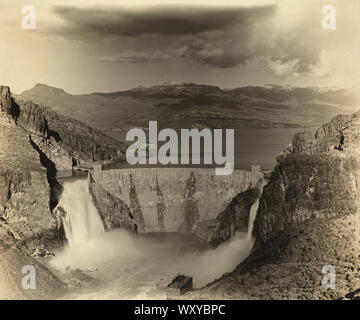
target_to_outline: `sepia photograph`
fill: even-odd
[[[0,300],[120,300],[134,303],[129,311],[133,319],[151,317],[170,318],[176,314],[232,316],[225,303],[242,300],[360,300],[360,0],[162,0],[0,0]]]

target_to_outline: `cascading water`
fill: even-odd
[[[65,234],[69,242],[67,247],[57,253],[50,263],[54,269],[62,272],[69,268],[82,270],[92,277],[103,283],[103,287],[89,288],[85,291],[71,293],[65,298],[108,299],[161,299],[166,298],[166,292],[157,289],[164,288],[177,273],[187,274],[193,277],[195,287],[200,287],[220,277],[225,273],[233,271],[235,267],[250,255],[255,239],[252,235],[254,222],[259,206],[259,198],[251,207],[247,232],[239,232],[230,240],[213,249],[203,249],[191,234],[161,233],[140,234],[135,237],[124,230],[116,229],[109,232],[104,232],[104,228],[98,212],[89,193],[87,180],[77,180],[64,183],[64,190],[59,203],[67,213],[64,219]],[[264,181],[260,181],[257,186],[262,194]]]
[[[263,192],[263,189],[265,185],[265,181],[263,179],[259,182],[258,187],[260,191],[260,194],[256,201],[255,202],[251,207],[249,215],[248,229],[247,234],[247,241],[250,241],[252,238],[253,229],[254,223],[259,206],[260,200],[260,198]]]
[[[88,179],[79,179],[77,180],[68,181],[63,184],[63,192],[58,205],[65,209],[66,215],[62,218],[64,227],[65,235],[68,241],[70,247],[76,245],[80,245],[85,244],[91,238],[97,237],[104,233],[104,227],[102,221],[90,195],[88,187]]]
[[[259,196],[255,202],[251,207],[249,214],[248,228],[247,232],[237,232],[231,240],[223,243],[216,248],[207,250],[197,255],[190,256],[183,260],[188,260],[191,265],[189,263],[183,270],[194,277],[194,283],[198,286],[202,286],[220,277],[225,273],[233,271],[236,267],[238,265],[249,256],[256,240],[253,236],[253,229],[254,223],[259,206],[260,197],[261,197],[263,189],[266,183],[264,179],[261,179],[256,186],[260,191]]]

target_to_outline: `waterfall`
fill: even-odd
[[[250,255],[255,243],[255,237],[253,237],[253,229],[255,220],[259,206],[260,200],[266,182],[263,178],[257,183],[256,187],[260,192],[256,200],[250,208],[248,226],[247,232],[236,232],[233,238],[228,241],[222,243],[214,249],[209,249],[198,254],[190,255],[183,258],[177,264],[182,267],[179,268],[179,272],[192,275],[194,279],[194,283],[195,287],[201,287],[214,280],[219,278],[224,274],[228,272],[232,272],[236,267]]]
[[[264,187],[266,183],[263,178],[260,182],[259,182],[257,187],[258,187],[260,191],[260,195],[259,196],[255,202],[251,207],[249,215],[248,229],[247,234],[247,239],[245,240],[249,241],[253,238],[252,237],[254,223],[257,213],[259,206],[260,200],[263,190]]]
[[[94,205],[93,200],[89,192],[87,180],[76,180],[63,183],[64,190],[61,196],[59,203],[66,213],[62,216],[66,237],[70,243],[53,257],[49,264],[55,269],[65,273],[67,269],[79,269],[93,277],[105,282],[106,286],[100,294],[96,288],[91,297],[132,298],[144,297],[145,292],[158,292],[159,282],[165,279],[167,284],[178,273],[190,275],[194,278],[194,287],[201,287],[212,281],[221,277],[226,273],[231,272],[250,255],[256,239],[252,235],[254,223],[259,206],[259,202],[265,182],[261,180],[256,186],[260,191],[260,195],[251,207],[250,212],[247,232],[237,232],[234,237],[215,248],[197,248],[194,239],[186,238],[186,234],[174,237],[164,233],[133,236],[125,230],[117,229],[105,232],[100,216]]]
[[[93,200],[89,192],[88,179],[78,179],[76,180],[66,181],[63,185],[63,192],[59,200],[59,205],[64,209],[66,213],[62,218],[65,234],[69,244],[69,247],[76,245],[85,245],[90,238],[96,237],[104,233],[104,227],[99,214],[93,202]]]

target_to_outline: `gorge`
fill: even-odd
[[[277,299],[342,299],[360,287],[359,269],[360,237],[359,201],[360,165],[359,160],[360,114],[339,116],[318,129],[315,134],[305,131],[296,135],[291,144],[277,160],[277,166],[268,177],[268,185],[262,186],[262,173],[254,166],[252,171],[236,170],[229,176],[216,177],[212,169],[184,168],[115,169],[107,170],[101,166],[112,161],[124,160],[124,146],[116,140],[52,110],[12,94],[8,87],[0,87],[0,140],[1,144],[0,161],[0,211],[0,283],[4,286],[3,295],[9,292],[17,298],[37,298],[60,297],[70,297],[76,297],[79,283],[72,278],[83,279],[83,283],[100,275],[101,280],[111,284],[111,278],[105,278],[121,265],[117,286],[135,289],[122,292],[124,297],[138,297],[146,293],[148,298],[161,296],[158,291],[175,272],[187,272],[197,278],[196,290],[185,295],[184,298]],[[64,204],[64,200],[76,191],[68,192],[75,184],[79,190],[78,195],[87,199],[88,205],[75,211],[92,212],[98,218],[94,224],[95,236],[78,251],[68,252],[66,246],[71,244],[69,226],[76,226],[85,231],[84,222],[75,225],[71,212],[72,225],[63,222],[76,203]],[[15,272],[24,260],[39,269],[39,290],[25,293],[20,286],[21,275]],[[87,178],[73,182],[62,182],[57,173],[72,169],[77,166],[92,168]],[[336,289],[326,291],[321,287],[322,269],[324,265],[334,265],[337,276]],[[143,272],[136,261],[147,262],[152,279],[143,277],[143,286],[136,283],[136,271]],[[56,252],[55,258],[30,257],[34,249],[43,247]],[[345,148],[341,153],[333,148],[338,142],[340,130],[345,134]],[[119,298],[118,291],[113,286],[106,296],[110,298]],[[114,264],[98,264],[97,257],[109,262],[107,254],[111,254]],[[197,238],[189,237],[198,229],[206,232]],[[96,298],[96,292],[86,292],[87,297]],[[48,268],[63,269],[62,274]],[[98,255],[92,255],[95,247]],[[69,271],[71,281],[66,280]]]
[[[72,290],[64,298],[93,298],[101,293],[101,297],[111,299],[118,298],[135,299],[142,298],[153,299],[157,298],[162,299],[166,298],[165,286],[176,273],[184,272],[193,276],[195,287],[202,286],[231,270],[249,254],[254,242],[252,234],[253,219],[249,219],[248,232],[240,232],[231,240],[215,248],[207,248],[203,246],[188,232],[158,232],[145,232],[135,236],[125,230],[113,229],[105,233],[101,220],[100,215],[94,205],[89,192],[89,179],[77,179],[64,182],[64,191],[60,198],[59,205],[67,212],[62,218],[68,243],[65,248],[57,251],[56,256],[48,260],[47,264],[51,270],[65,274],[72,270],[80,270],[103,284],[94,286],[88,285],[82,291]],[[258,200],[250,211],[250,215],[255,218],[258,205]],[[65,277],[65,282],[70,280]]]

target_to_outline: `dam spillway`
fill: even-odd
[[[63,180],[63,189],[58,204],[68,243],[49,261],[49,267],[60,274],[65,274],[65,280],[72,270],[79,270],[106,284],[100,294],[97,286],[89,286],[87,290],[71,293],[65,298],[90,298],[99,296],[108,298],[119,297],[120,291],[122,298],[135,299],[142,298],[149,293],[163,299],[166,294],[165,284],[169,283],[175,274],[182,273],[192,275],[195,287],[201,287],[226,273],[231,271],[250,254],[255,239],[252,235],[253,224],[259,202],[260,193],[255,203],[251,206],[247,232],[236,232],[232,238],[216,247],[205,246],[196,236],[196,227],[214,219],[231,201],[238,193],[259,185],[259,181],[263,181],[263,175],[258,166],[253,166],[251,171],[237,170],[230,176],[216,176],[214,170],[201,168],[160,168],[103,170],[97,167],[89,174],[88,179],[76,178]],[[111,194],[107,199],[114,209],[116,202],[112,198],[117,197],[129,207],[139,227],[140,233],[136,237],[122,226],[106,229],[97,201],[99,194],[93,194],[99,191]],[[109,215],[121,213],[113,211]],[[108,205],[105,199],[102,204]]]
[[[89,174],[92,180],[110,194],[124,201],[131,211],[138,227],[138,232],[192,232],[197,222],[215,218],[231,201],[236,195],[256,185],[263,176],[259,166],[252,166],[251,171],[241,170],[234,170],[232,174],[224,176],[216,175],[214,168],[134,168],[102,170],[100,166],[96,166]]]

